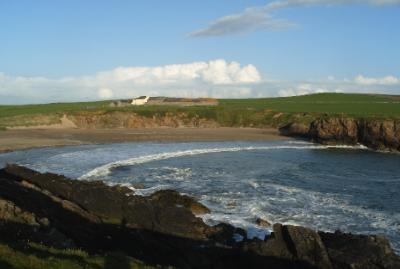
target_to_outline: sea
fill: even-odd
[[[400,154],[373,151],[361,146],[325,146],[296,140],[265,142],[222,142],[158,143],[150,142],[71,146],[33,149],[0,154],[0,168],[7,163],[16,163],[39,171],[62,174],[75,180],[102,180],[110,185],[121,184],[129,187],[138,195],[148,195],[161,189],[172,189],[194,197],[211,209],[211,213],[201,216],[207,224],[213,225],[224,222],[246,229],[249,237],[263,237],[271,232],[268,228],[261,227],[256,224],[256,219],[261,218],[270,222],[304,226],[323,231],[340,231],[358,234],[378,234],[387,236],[396,252],[400,254]]]

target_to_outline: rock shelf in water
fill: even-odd
[[[206,225],[198,215],[209,213],[209,209],[192,198],[172,190],[159,191],[149,196],[136,196],[129,188],[118,186],[108,186],[99,180],[93,182],[74,180],[58,175],[47,173],[43,174],[18,165],[9,165],[0,171],[0,229],[1,239],[10,242],[35,242],[58,248],[80,248],[92,253],[100,254],[109,251],[120,251],[151,265],[172,266],[179,268],[336,268],[389,268],[393,269],[400,268],[400,259],[393,251],[388,240],[382,236],[319,232],[303,227],[277,224],[273,225],[273,233],[264,239],[246,239],[246,231],[224,223],[214,226]],[[238,236],[244,239],[237,241]]]

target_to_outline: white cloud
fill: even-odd
[[[225,16],[214,21],[210,23],[208,27],[196,31],[189,34],[189,36],[194,37],[219,36],[248,32],[250,32],[262,29],[265,30],[279,30],[293,27],[296,25],[285,20],[277,19],[267,13],[264,8],[248,8],[242,13]]]
[[[202,62],[196,62],[188,64],[180,64],[157,67],[120,67],[110,71],[100,72],[95,76],[95,80],[106,83],[110,82],[121,83],[131,82],[137,85],[160,84],[171,84],[184,81],[188,82],[196,80],[200,82],[208,83],[216,85],[221,84],[255,83],[259,82],[261,78],[257,69],[253,65],[249,65],[242,67],[238,62],[231,62],[229,63],[224,60],[214,60],[216,61]]]
[[[354,80],[357,84],[366,85],[391,85],[400,84],[400,79],[396,77],[392,76],[388,76],[380,78],[377,78],[365,77],[361,75],[358,75]]]
[[[295,26],[297,24],[284,19],[276,18],[272,13],[277,10],[294,6],[328,5],[362,4],[378,6],[395,5],[400,4],[400,0],[319,0],[283,0],[279,1],[273,1],[263,6],[247,8],[240,13],[224,16],[209,23],[209,25],[203,29],[197,30],[189,34],[190,37],[198,37],[221,36],[252,32],[258,30],[278,30],[290,28]]]
[[[74,101],[117,98],[130,98],[140,95],[154,95],[192,97],[206,96],[233,97],[251,95],[250,91],[244,91],[243,89],[251,89],[250,85],[261,83],[261,75],[255,66],[251,65],[242,66],[237,62],[228,62],[224,60],[216,60],[206,62],[199,62],[152,67],[119,67],[112,70],[99,72],[94,75],[53,79],[42,77],[25,77],[19,76],[15,77],[0,73],[0,103],[10,103],[10,100],[15,100],[14,103],[68,101]]]
[[[328,83],[325,85],[321,85],[317,83],[315,84],[311,82],[305,83],[299,82],[301,83],[292,83],[288,88],[282,89],[278,91],[278,96],[281,97],[285,97],[301,95],[305,95],[317,93],[334,92],[342,92],[344,91],[334,87]]]
[[[332,76],[319,80],[290,81],[280,80],[264,80],[255,66],[251,65],[243,66],[236,62],[227,62],[223,59],[205,62],[199,62],[153,67],[120,67],[112,70],[99,72],[93,75],[55,79],[40,77],[9,76],[0,72],[0,104],[9,104],[80,101],[86,101],[99,99],[122,98],[130,98],[142,95],[159,96],[235,98],[240,98],[301,95],[322,92],[351,92],[400,94],[400,80],[394,76],[388,76],[381,78],[369,78],[361,75],[349,80],[340,80]]]
[[[98,92],[98,96],[102,99],[109,99],[113,97],[114,95],[112,90],[108,88],[100,88]]]

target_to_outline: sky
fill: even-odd
[[[258,0],[148,1],[63,0],[57,1],[0,0],[0,104],[11,104],[80,101],[106,99],[129,98],[141,95],[195,97],[215,97],[238,98],[287,96],[320,92],[355,92],[400,94],[400,0],[287,0],[265,1]]]

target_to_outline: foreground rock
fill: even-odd
[[[12,165],[0,170],[0,231],[1,239],[9,242],[36,242],[59,248],[78,247],[92,253],[102,253],[108,251],[120,251],[149,264],[165,266],[171,265],[180,268],[351,268],[400,268],[400,260],[393,252],[388,241],[384,237],[353,235],[338,233],[319,233],[303,227],[274,225],[272,234],[263,240],[257,239],[246,239],[246,231],[227,224],[222,224],[212,227],[205,224],[197,215],[207,213],[208,209],[190,197],[182,195],[174,191],[159,191],[147,197],[137,196],[128,188],[116,186],[110,187],[100,182],[89,182],[73,180],[55,174],[41,174],[23,167]],[[245,238],[239,243],[233,238]]]
[[[292,122],[280,128],[280,131],[283,135],[303,137],[319,143],[328,144],[355,144],[359,143],[376,150],[385,150],[400,151],[400,121],[392,119],[388,120],[374,120],[330,117],[315,120],[310,123]]]

